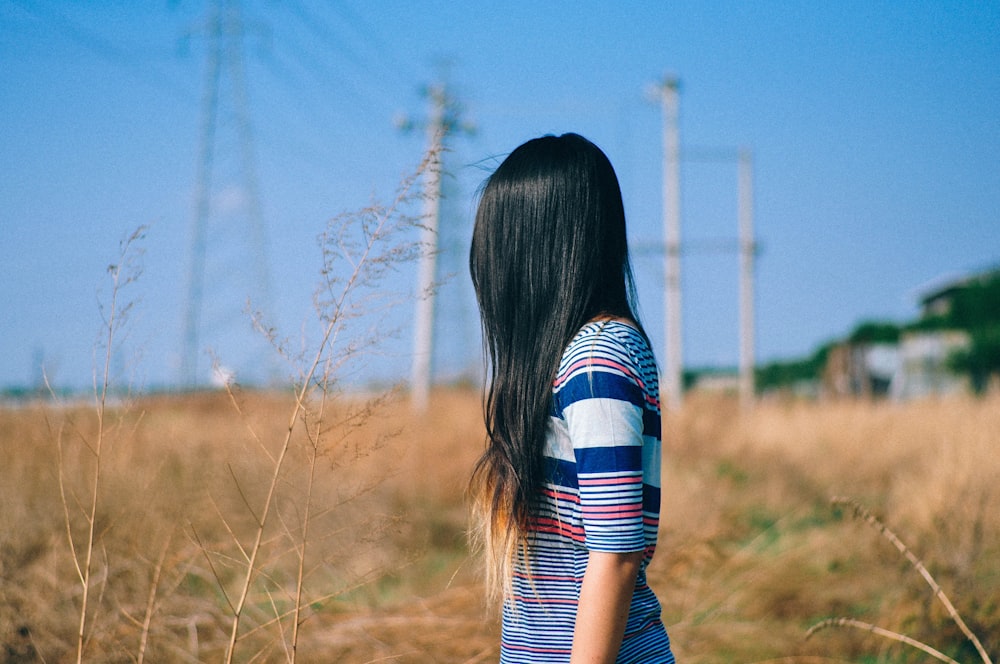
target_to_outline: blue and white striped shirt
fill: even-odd
[[[661,428],[656,364],[645,337],[629,324],[617,321],[595,321],[585,325],[566,348],[553,387],[553,404],[545,446],[543,487],[534,506],[528,550],[518,556],[513,583],[513,595],[503,608],[501,659],[502,664],[569,662],[581,584],[590,552],[646,552],[636,583],[618,663],[668,664],[674,661],[666,631],[660,619],[660,604],[646,582],[645,570],[656,548],[660,499]]]

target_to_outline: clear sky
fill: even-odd
[[[397,130],[393,117],[426,115],[421,86],[445,79],[477,132],[452,139],[440,269],[452,277],[442,289],[438,323],[439,375],[453,377],[479,368],[476,315],[464,266],[476,188],[493,162],[524,140],[545,133],[580,132],[604,148],[620,174],[632,239],[639,246],[661,241],[661,115],[644,90],[670,72],[681,80],[681,144],[688,154],[745,147],[754,152],[754,219],[761,248],[757,272],[757,356],[762,360],[803,356],[867,319],[912,320],[919,290],[934,279],[1000,264],[1000,2],[701,2],[541,2],[537,0],[384,2],[297,0],[245,0],[244,5],[247,101],[266,238],[261,255],[239,220],[242,185],[233,96],[223,70],[212,215],[208,238],[203,342],[247,376],[263,360],[244,335],[243,295],[224,285],[263,259],[270,275],[272,317],[284,336],[295,337],[311,317],[311,298],[321,265],[316,239],[330,217],[391,196],[398,182],[421,158],[423,135]],[[125,295],[136,303],[128,336],[114,362],[141,386],[166,385],[177,377],[182,343],[207,48],[208,1],[78,2],[0,0],[0,387],[35,384],[41,364],[57,385],[88,385],[101,321],[98,301],[107,294],[106,266],[115,259],[119,241],[140,225],[148,225],[140,278]],[[736,164],[687,160],[682,164],[683,268],[685,363],[696,366],[737,363],[737,259],[735,253],[695,251],[716,240],[736,239]],[[644,252],[636,257],[643,317],[657,347],[663,349],[661,258]],[[408,375],[410,304],[393,319],[404,329],[371,367],[374,376]],[[412,285],[416,268],[394,275],[399,289]]]

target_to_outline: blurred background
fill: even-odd
[[[1000,388],[981,398],[909,399],[1000,384],[1000,3],[992,1],[650,2],[211,0],[104,1],[0,0],[0,571],[0,649],[8,662],[63,661],[74,649],[90,661],[221,661],[226,651],[257,660],[303,661],[495,662],[499,627],[484,617],[478,569],[467,548],[466,482],[485,437],[477,385],[483,372],[476,308],[466,267],[477,188],[509,150],[542,133],[578,132],[603,147],[618,171],[628,215],[642,316],[662,366],[669,369],[665,327],[665,127],[678,130],[682,365],[690,390],[681,409],[664,409],[663,514],[657,558],[648,571],[679,659],[697,664],[739,661],[915,661],[867,630],[823,630],[838,615],[901,631],[964,662],[977,659],[972,643],[880,534],[849,518],[854,500],[883,519],[921,558],[997,662],[1000,616],[998,443]],[[402,261],[357,300],[370,314],[351,321],[332,354],[363,346],[365,353],[332,374],[341,398],[296,400],[285,390],[207,390],[228,379],[252,387],[281,385],[296,373],[250,324],[253,310],[293,354],[314,352],[322,326],[312,301],[325,269],[323,234],[346,222],[347,240],[357,240],[373,206],[388,205],[425,158],[434,126],[444,126],[429,375],[435,384],[426,413],[400,407],[379,388],[411,380],[420,285],[418,261]],[[741,359],[741,279],[750,257],[758,402],[750,410],[732,396]],[[81,405],[108,362],[113,400]],[[126,252],[116,311],[109,265],[122,265],[121,243],[143,228]],[[108,361],[101,330],[112,317],[120,327]],[[400,218],[424,213],[418,189],[399,210]],[[421,240],[420,229],[404,225],[397,247]],[[249,590],[246,614],[233,606],[240,588]],[[753,236],[739,240],[740,219],[753,219]],[[243,564],[252,541],[262,542],[256,563]],[[142,392],[140,401],[116,398],[126,389]],[[676,101],[676,125],[663,107]]]
[[[13,393],[36,389],[45,377],[59,390],[90,387],[108,264],[116,261],[118,242],[146,225],[140,277],[124,296],[135,303],[127,337],[114,358],[116,370],[147,390],[207,385],[213,381],[211,356],[241,383],[262,384],[283,371],[249,321],[248,300],[286,339],[306,338],[323,261],[316,240],[330,218],[392,199],[402,178],[414,170],[425,152],[436,92],[445,94],[450,125],[443,165],[433,377],[438,384],[480,379],[479,325],[465,265],[478,185],[504,155],[523,141],[545,133],[579,132],[605,149],[620,176],[634,249],[642,314],[658,353],[663,355],[663,118],[654,88],[670,76],[678,79],[684,366],[732,370],[739,360],[736,150],[752,154],[755,239],[756,360],[763,363],[806,357],[869,319],[901,324],[918,317],[921,298],[938,286],[994,270],[1000,261],[1000,5],[994,2],[739,3],[735,2],[380,2],[297,0],[178,0],[143,3],[0,0],[0,389]],[[406,379],[411,371],[413,302],[408,300],[380,324],[399,332],[349,378],[362,387]],[[392,288],[414,294],[417,265],[393,273]]]

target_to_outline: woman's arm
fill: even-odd
[[[611,553],[591,551],[581,588],[572,649],[571,664],[614,664],[621,646],[638,572],[644,555],[643,551],[628,553]]]

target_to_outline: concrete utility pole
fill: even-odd
[[[666,351],[662,381],[666,407],[673,409],[679,408],[683,402],[682,310],[681,301],[680,258],[682,248],[680,236],[681,215],[680,204],[680,160],[678,117],[678,79],[666,76],[662,81],[649,89],[653,98],[661,104],[663,121],[663,208],[664,244],[655,248],[664,253],[665,294],[664,303]],[[755,398],[754,277],[754,264],[757,251],[753,225],[753,185],[752,156],[748,149],[685,151],[685,160],[736,162],[738,166],[738,239],[735,248],[739,255],[739,371],[738,386],[740,402],[743,407],[751,406]],[[729,252],[735,247],[730,239],[713,243],[713,248]],[[686,253],[692,249],[690,243],[684,247]]]
[[[436,83],[427,87],[425,95],[430,103],[429,115],[425,123],[428,155],[432,161],[424,172],[424,201],[421,238],[422,249],[418,267],[414,329],[414,342],[411,371],[411,399],[413,408],[419,412],[427,411],[431,383],[436,279],[441,187],[440,175],[443,150],[448,136],[456,130],[470,131],[469,127],[459,122],[460,107],[449,94],[444,83]],[[401,123],[403,129],[412,128],[412,123],[405,121]]]
[[[411,398],[415,409],[421,412],[427,411],[430,390],[434,316],[437,237],[439,224],[441,152],[444,136],[444,88],[432,86],[428,91],[431,107],[426,129],[429,156],[432,161],[424,172],[423,227],[421,234],[422,248],[418,266],[416,306],[414,324],[414,341],[411,371]]]
[[[754,372],[755,368],[754,273],[754,262],[757,249],[753,229],[753,187],[752,156],[748,149],[740,149],[738,157],[738,181],[740,276],[740,309],[739,395],[741,406],[748,408],[753,405],[755,394]]]
[[[661,104],[663,124],[663,216],[665,247],[664,262],[665,285],[664,308],[665,341],[666,349],[663,374],[667,408],[679,409],[683,403],[682,314],[681,308],[680,237],[681,211],[680,204],[680,160],[678,120],[679,116],[678,99],[679,80],[666,76],[655,89]]]

